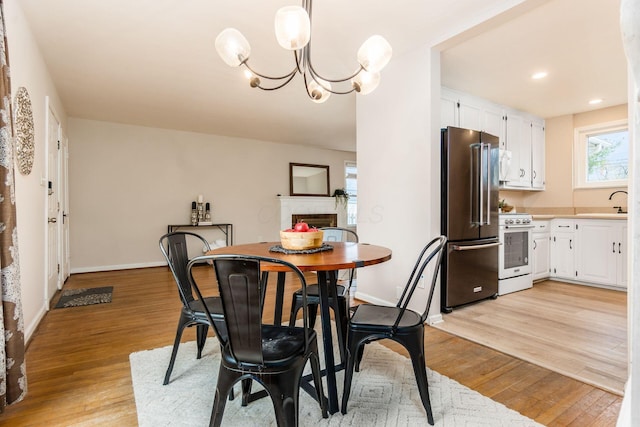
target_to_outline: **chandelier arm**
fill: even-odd
[[[305,62],[303,58],[304,58],[305,52],[306,47],[302,49],[294,51],[294,55],[297,71],[302,74],[304,74],[304,70],[303,67]]]
[[[314,99],[310,92],[309,92],[307,76],[307,72],[303,73],[302,72],[304,84],[305,90],[305,91],[309,98],[313,100]]]
[[[340,83],[345,82],[353,78],[359,74],[360,72],[364,70],[364,69],[361,65],[358,70],[351,75],[342,79],[330,79],[323,76],[318,73],[313,66],[313,65],[309,58],[307,61],[309,65],[309,68],[314,76],[316,77],[332,83]]]
[[[255,87],[257,87],[262,90],[269,91],[271,91],[279,89],[285,86],[286,85],[295,77],[296,73],[292,72],[284,82],[276,86],[271,88],[263,87],[263,86],[259,84]]]
[[[333,94],[340,95],[348,94],[356,90],[354,86],[350,90],[342,91],[338,91],[326,86],[321,79],[324,77],[318,75],[310,64],[308,70],[310,75],[313,80],[325,90]],[[345,82],[349,78],[342,80],[330,80],[324,79],[324,80],[335,83]],[[305,87],[306,85],[306,79],[305,81]],[[306,73],[305,76],[306,78]]]
[[[288,79],[288,83],[295,74],[298,70],[296,66],[292,71],[291,70],[288,74],[281,76],[277,77],[273,77],[261,74],[255,71],[254,69],[250,67],[247,61],[244,61],[242,64],[252,73],[260,77],[271,80],[279,80]]]

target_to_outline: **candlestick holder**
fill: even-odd
[[[197,210],[197,205],[195,201],[192,202],[191,211],[191,222],[192,226],[193,226],[197,225],[198,221]]]

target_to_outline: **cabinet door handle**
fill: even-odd
[[[569,248],[572,249],[572,239],[570,239],[569,242]]]
[[[537,247],[537,242],[535,241],[532,243],[534,244],[533,249],[535,250]]]
[[[618,246],[618,253],[621,254],[621,244],[619,241]]]
[[[613,242],[612,245],[612,252],[615,253],[615,242]]]
[[[537,175],[536,171],[534,169],[533,174],[533,179],[535,179]]]

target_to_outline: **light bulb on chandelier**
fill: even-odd
[[[281,47],[294,52],[295,66],[289,73],[276,77],[261,74],[252,69],[248,63],[251,52],[251,48],[246,38],[236,28],[227,28],[218,35],[215,42],[216,50],[226,64],[233,67],[243,66],[251,87],[255,87],[265,90],[276,90],[285,86],[299,73],[303,76],[307,95],[316,103],[325,102],[331,94],[347,94],[355,91],[364,95],[372,92],[380,83],[380,70],[386,66],[392,56],[392,49],[389,43],[380,35],[371,36],[363,43],[357,53],[357,59],[360,66],[352,75],[341,79],[331,79],[318,75],[311,62],[311,0],[302,0],[302,6],[289,6],[281,8],[276,14],[275,23],[276,38]],[[350,88],[341,90],[333,89],[332,84],[340,85],[350,81]],[[263,86],[261,79],[271,82],[273,86]]]

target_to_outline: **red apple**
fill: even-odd
[[[307,232],[309,229],[309,225],[304,222],[299,222],[295,224],[294,229],[295,231],[300,232]]]

